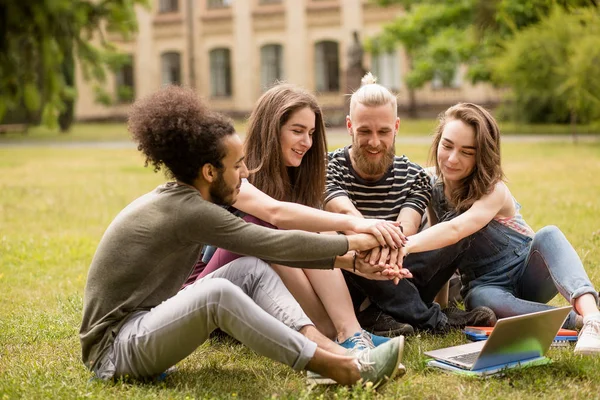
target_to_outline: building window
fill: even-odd
[[[125,103],[132,102],[135,97],[134,68],[133,63],[133,57],[129,56],[127,61],[119,67],[115,74],[116,92],[116,98],[119,103]]]
[[[168,52],[161,55],[162,80],[162,84],[165,85],[173,84],[174,85],[181,85],[181,58],[180,53],[176,52]]]
[[[373,55],[372,62],[372,72],[377,78],[380,84],[392,90],[397,91],[401,88],[401,73],[399,63],[399,55],[397,49],[390,52],[381,52],[377,55]]]
[[[231,96],[232,92],[231,87],[231,63],[230,50],[225,48],[220,48],[210,51],[210,66],[211,88],[211,96],[216,97],[224,97]]]
[[[465,70],[462,66],[458,66],[450,80],[444,83],[444,80],[439,72],[434,73],[434,76],[431,82],[431,89],[457,89],[462,87],[464,79]]]
[[[207,0],[207,6],[209,9],[226,8],[230,7],[232,2],[232,0]],[[246,1],[248,0],[243,0]]]
[[[323,92],[338,92],[340,87],[339,80],[339,64],[338,43],[331,41],[322,41],[315,44],[315,62],[316,90]]]
[[[179,1],[177,0],[159,0],[159,13],[168,13],[177,12],[178,10]]]
[[[283,79],[283,46],[276,44],[269,44],[271,45],[266,45],[261,48],[261,86],[263,90],[271,87],[274,83]]]

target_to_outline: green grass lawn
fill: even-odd
[[[425,398],[429,399],[496,398],[527,399],[537,397],[557,399],[598,398],[600,391],[600,359],[575,357],[571,350],[552,350],[550,356],[554,361],[551,365],[513,372],[501,378],[480,379],[455,376],[427,369],[422,351],[465,341],[459,331],[441,338],[424,335],[408,338],[404,362],[408,369],[407,375],[376,392],[371,388],[307,387],[300,373],[259,356],[230,340],[211,340],[180,364],[178,372],[162,384],[88,382],[91,376],[81,363],[78,333],[86,274],[99,239],[114,216],[129,202],[164,181],[163,176],[143,167],[143,158],[133,149],[0,147],[0,330],[0,399],[93,398],[135,399],[208,398],[356,398]],[[574,245],[597,288],[600,284],[600,144],[540,143],[508,143],[503,148],[503,159],[510,188],[523,206],[524,216],[536,230],[549,223],[559,226]],[[425,145],[403,145],[401,151],[417,162],[425,162],[427,150]],[[562,298],[555,298],[553,305],[567,304]]]

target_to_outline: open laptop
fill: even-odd
[[[500,319],[487,340],[425,352],[424,354],[434,359],[430,365],[444,368],[445,364],[451,368],[446,369],[474,371],[483,370],[494,371],[515,366],[520,366],[532,361],[546,360],[544,356],[567,317],[573,307],[567,306],[523,315]]]

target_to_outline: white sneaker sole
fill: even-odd
[[[584,355],[595,355],[600,356],[600,348],[588,347],[577,347],[573,350],[575,354]]]
[[[322,377],[321,376],[317,377],[309,377],[307,376],[306,380],[307,384],[312,385],[333,385],[337,384],[337,382],[330,378]]]

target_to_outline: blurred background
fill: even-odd
[[[316,93],[330,126],[342,125],[347,111],[348,94],[360,86],[360,77],[369,70],[380,82],[398,94],[400,115],[404,118],[430,119],[457,101],[470,101],[494,108],[500,120],[517,122],[511,130],[536,133],[600,131],[600,20],[597,0],[376,0],[84,0],[22,1],[0,0],[0,131],[24,130],[39,124],[66,132],[74,121],[123,121],[130,103],[168,83],[193,87],[215,108],[242,122],[264,90],[280,80],[296,83]],[[547,128],[530,127],[526,124],[556,124]]]

